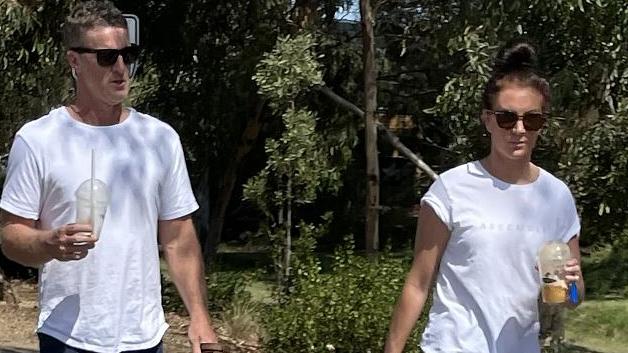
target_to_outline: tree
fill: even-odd
[[[333,192],[338,189],[339,172],[332,164],[328,152],[334,149],[316,132],[316,115],[305,109],[296,108],[296,98],[305,90],[322,82],[322,75],[313,50],[314,43],[312,35],[302,34],[293,38],[285,37],[278,39],[276,48],[265,56],[258,66],[257,72],[254,78],[258,84],[260,93],[269,99],[269,103],[276,113],[282,113],[282,119],[285,129],[279,138],[266,139],[265,150],[268,158],[265,166],[260,173],[249,180],[244,188],[244,198],[255,203],[265,216],[261,230],[266,233],[273,249],[273,257],[279,283],[285,289],[291,276],[291,263],[293,243],[294,215],[296,206],[312,203],[316,198],[318,192],[327,191]],[[300,229],[310,227],[307,223],[301,222]]]
[[[0,137],[0,156],[8,153],[14,134],[24,123],[41,115],[67,99],[71,92],[71,83],[70,76],[65,64],[65,57],[60,44],[61,40],[59,32],[60,25],[72,1],[46,1],[39,4],[23,1],[1,0],[0,5],[0,48],[0,67],[4,73],[0,77],[0,111],[0,123],[3,127]]]
[[[377,140],[377,120],[375,114],[377,107],[377,88],[376,81],[377,73],[375,61],[375,41],[373,28],[375,20],[370,0],[360,0],[360,8],[362,28],[363,48],[364,82],[365,108],[365,145],[367,166],[366,171],[367,193],[366,201],[365,205],[366,209],[366,225],[365,229],[366,247],[367,252],[371,253],[377,251],[379,247],[379,171]]]
[[[260,154],[257,141],[270,114],[264,101],[257,93],[257,89],[251,78],[263,53],[271,49],[278,34],[284,32],[287,25],[284,16],[287,6],[287,1],[235,1],[223,2],[186,0],[174,2],[152,1],[118,1],[121,9],[138,14],[142,23],[142,44],[145,54],[141,76],[149,69],[159,74],[154,86],[154,95],[142,101],[140,108],[161,117],[173,125],[181,136],[195,190],[201,209],[197,214],[196,222],[207,262],[214,258],[225,227],[239,224],[228,215],[230,203],[232,210],[240,197],[241,186],[238,182],[255,173],[262,165],[257,159],[247,160],[248,153]]]

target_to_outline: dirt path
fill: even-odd
[[[18,306],[0,301],[0,353],[22,353],[37,352],[38,342],[35,332],[38,312],[37,303],[37,292],[36,283],[14,282],[12,287],[20,301]],[[166,313],[166,321],[170,326],[164,338],[165,351],[169,353],[190,353],[191,349],[187,337],[188,318],[172,313]],[[250,349],[245,350],[230,343],[229,337],[220,336],[231,352],[237,353],[255,351]],[[220,326],[217,332],[221,332]]]
[[[21,352],[37,350],[38,346],[37,336],[35,334],[36,323],[38,310],[36,306],[30,303],[21,303],[19,307],[0,302],[0,335],[0,353],[3,353],[2,348],[7,352]],[[188,322],[187,318],[178,316],[174,314],[167,314],[167,320],[171,327],[168,331],[164,339],[165,347],[167,352],[178,353],[189,353],[190,349],[186,334],[187,326]]]

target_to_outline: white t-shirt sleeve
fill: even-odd
[[[36,158],[33,152],[26,142],[18,135],[14,140],[10,153],[7,168],[7,173],[2,193],[2,197],[0,203],[0,208],[10,213],[24,218],[36,220],[39,219],[42,189],[42,178],[41,171]]]
[[[568,192],[568,197],[565,197],[565,201],[562,210],[562,219],[564,220],[563,227],[564,231],[561,235],[562,242],[567,242],[576,235],[579,235],[580,229],[580,222],[575,203],[574,199],[570,192]]]
[[[451,201],[444,185],[442,178],[438,178],[430,187],[426,194],[422,197],[421,202],[422,205],[427,204],[432,208],[439,219],[446,225],[447,229],[451,231],[453,228],[453,223],[451,209]]]
[[[159,198],[159,220],[170,220],[188,215],[197,210],[199,207],[192,190],[182,147],[179,139],[177,138],[172,149],[173,154],[171,168],[166,174],[161,186]]]

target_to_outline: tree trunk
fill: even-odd
[[[377,141],[377,123],[375,113],[377,106],[377,94],[376,77],[374,32],[373,28],[374,22],[374,17],[370,0],[360,0],[360,8],[362,28],[363,48],[364,78],[365,110],[365,141],[367,177],[366,222],[365,231],[366,249],[367,253],[373,253],[377,251],[379,247],[379,236],[378,232],[379,222],[379,171]]]
[[[249,153],[256,142],[263,124],[261,119],[266,100],[262,100],[257,103],[255,114],[248,120],[235,154],[229,163],[223,174],[223,178],[222,187],[216,199],[214,208],[210,216],[210,220],[208,228],[208,235],[205,240],[203,250],[206,263],[211,263],[216,254],[218,245],[221,240],[227,208],[232,197],[233,191],[237,180],[239,167],[244,157]]]
[[[277,283],[279,288],[283,288],[283,284],[285,283],[284,271],[285,261],[285,242],[281,239],[277,240],[276,238],[275,242],[279,241],[280,246],[283,241],[283,245],[282,250],[276,253],[278,256],[274,256],[274,260],[277,271],[276,270],[277,276]],[[283,202],[282,202],[281,206],[278,212],[278,220],[276,229],[280,229],[285,226],[284,223],[284,208],[285,206]]]
[[[285,274],[284,279],[284,283],[289,280],[290,276],[291,252],[292,238],[291,240],[292,218],[292,180],[291,176],[288,176],[287,189],[287,206],[285,230],[286,231],[285,254],[285,261],[284,268]]]

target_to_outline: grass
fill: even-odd
[[[607,353],[624,353],[628,352],[628,299],[618,299],[616,300],[592,300],[586,301],[579,307],[575,310],[569,311],[567,319],[566,332],[566,339],[569,344],[573,344],[591,349],[597,351]]]
[[[584,277],[587,289],[585,302],[575,310],[568,310],[566,328],[566,342],[589,348],[594,351],[608,353],[628,353],[628,249],[620,243],[613,246],[599,247],[593,250],[590,255],[582,258]]]

